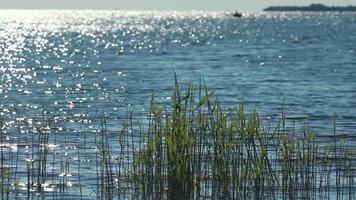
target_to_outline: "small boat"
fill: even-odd
[[[233,17],[235,17],[239,18],[243,16],[243,14],[236,11],[237,12],[233,13]]]

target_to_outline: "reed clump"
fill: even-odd
[[[354,199],[354,186],[346,183],[353,183],[354,178],[353,173],[354,168],[352,151],[343,147],[336,135],[332,141],[318,141],[317,135],[308,124],[297,134],[292,134],[286,126],[286,117],[283,112],[274,128],[265,127],[256,110],[246,114],[243,102],[232,112],[225,112],[218,99],[208,92],[206,86],[202,86],[196,91],[190,83],[183,92],[176,79],[172,103],[168,108],[164,106],[159,107],[152,97],[148,129],[140,128],[140,136],[145,143],[139,150],[133,152],[135,159],[132,163],[132,172],[134,176],[133,186],[136,198],[155,199],[199,199],[203,198],[224,199],[316,199],[327,197],[349,198]]]
[[[102,114],[97,128],[82,126],[82,131],[66,133],[59,132],[57,115],[43,115],[43,119],[31,125],[23,123],[17,131],[6,126],[6,120],[0,117],[0,185],[1,199],[17,199],[21,197],[47,199],[67,198],[80,199],[223,199],[356,199],[354,186],[355,158],[354,146],[341,138],[336,132],[336,119],[334,123],[334,136],[325,139],[318,136],[306,120],[303,128],[290,127],[284,111],[272,126],[261,118],[256,110],[247,112],[243,101],[232,111],[227,111],[221,104],[218,98],[209,92],[205,84],[200,84],[197,90],[190,83],[183,88],[176,78],[170,104],[156,103],[156,96],[152,96],[146,120],[136,120],[131,109],[123,122],[121,130],[110,130],[108,124],[109,116]],[[9,143],[7,138],[15,138]]]

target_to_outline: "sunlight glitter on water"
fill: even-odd
[[[349,134],[355,133],[356,78],[355,51],[356,36],[352,33],[356,31],[355,15],[347,13],[321,14],[282,13],[278,14],[256,13],[237,20],[226,13],[208,12],[104,11],[8,10],[0,12],[0,115],[6,119],[4,134],[12,134],[0,146],[5,151],[20,152],[20,160],[33,164],[39,161],[25,156],[32,151],[48,150],[50,158],[61,156],[64,160],[49,166],[59,178],[69,178],[70,180],[55,179],[60,187],[74,183],[78,177],[74,172],[71,177],[63,175],[70,173],[65,168],[66,162],[75,167],[79,162],[87,174],[82,178],[93,185],[91,164],[96,159],[89,155],[97,150],[93,139],[86,136],[100,133],[101,113],[111,117],[108,126],[113,144],[118,145],[117,138],[118,130],[128,116],[128,109],[132,109],[138,120],[144,121],[152,92],[156,94],[158,103],[166,105],[172,100],[172,90],[175,71],[182,82],[192,81],[197,83],[202,76],[210,91],[218,94],[227,110],[232,109],[243,98],[248,106],[256,107],[267,120],[274,120],[284,106],[300,127],[306,119],[314,120],[315,127],[322,130],[322,134],[329,134],[334,115],[338,115],[338,129]],[[32,143],[33,133],[37,136],[42,131],[50,133],[49,142]],[[121,159],[118,153],[114,152],[113,159]],[[46,116],[50,119],[47,123],[42,116]],[[84,148],[85,154],[77,155]],[[48,123],[56,127],[49,129]],[[86,189],[88,194],[93,191]]]

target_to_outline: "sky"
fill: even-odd
[[[112,9],[135,10],[194,10],[217,11],[233,11],[237,10],[242,11],[257,12],[262,10],[262,9],[272,5],[308,5],[312,3],[322,3],[328,5],[338,5],[342,6],[351,5],[356,5],[356,0],[0,0],[0,8],[3,9]]]

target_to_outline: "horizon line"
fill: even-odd
[[[0,10],[78,10],[97,11],[167,11],[186,12],[235,12],[237,11],[247,13],[254,13],[263,12],[263,10],[256,11],[238,10],[213,10],[201,9],[203,10],[195,9],[149,9],[129,9],[111,8],[0,8]]]

